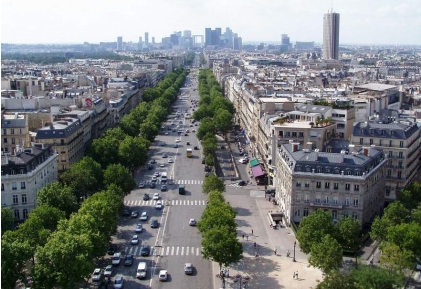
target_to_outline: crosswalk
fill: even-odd
[[[177,206],[205,206],[206,204],[206,200],[160,200],[162,201],[164,205]],[[129,206],[155,206],[157,202],[156,200],[150,200],[146,201],[142,200],[126,200],[125,202],[124,200],[124,205]]]
[[[153,247],[151,251],[150,255],[171,256],[201,256],[201,252],[202,248],[200,247],[178,246],[165,246],[161,247]],[[126,254],[131,254],[135,256],[141,256],[141,245],[137,245],[139,246],[128,246],[124,248],[125,255]]]
[[[232,183],[230,184],[225,185],[231,187],[240,188],[241,186],[237,184],[239,183]]]
[[[179,184],[190,185],[201,185],[203,184],[203,180],[177,180],[171,181],[171,179],[168,183],[167,181],[162,182],[159,178],[155,183],[156,185],[165,184],[174,184],[181,185]],[[150,184],[150,181],[148,181],[147,184]]]

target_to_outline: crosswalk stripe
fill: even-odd
[[[176,248],[172,247],[171,248],[171,255],[174,255],[174,249]]]
[[[183,205],[191,206],[196,205],[194,206],[200,205],[198,206],[206,205],[206,201],[204,200],[171,200],[169,204],[174,206]],[[156,200],[150,201],[132,200],[123,201],[126,206],[155,206],[157,202]],[[160,200],[165,202],[165,198],[164,200]]]
[[[184,254],[184,247],[181,247],[181,256],[185,255]]]
[[[179,247],[177,245],[176,250],[176,255],[179,255]]]
[[[198,247],[196,250],[196,256],[199,256],[200,254],[200,250]]]
[[[190,255],[189,254],[189,247],[186,247],[186,256]]]
[[[194,247],[192,247],[191,250],[192,255],[194,255]]]
[[[166,255],[170,255],[169,254],[170,247],[167,247],[166,254]]]

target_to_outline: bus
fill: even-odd
[[[186,154],[188,158],[192,157],[192,150],[193,149],[189,148],[188,147],[187,152]]]

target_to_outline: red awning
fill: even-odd
[[[258,166],[255,166],[251,168],[253,176],[256,177],[258,177],[264,175],[265,173],[260,165],[256,165]]]

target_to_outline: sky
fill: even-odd
[[[288,34],[291,41],[307,41],[322,42],[323,14],[332,11],[340,14],[340,44],[364,44],[421,45],[421,0],[205,0],[125,0],[121,1],[111,0],[75,0],[71,1],[55,0],[1,0],[1,43],[24,43],[28,44],[43,43],[84,43],[115,42],[118,36],[122,36],[124,42],[137,42],[140,35],[144,40],[144,33],[149,31],[149,42],[153,36],[156,42],[161,42],[162,37],[167,37],[175,31],[191,30],[192,35],[204,35],[206,27],[214,28],[219,27],[224,31],[228,26],[243,39],[243,43],[253,41],[266,42],[280,42],[281,34]]]

